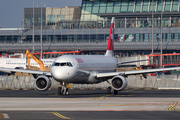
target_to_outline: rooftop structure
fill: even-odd
[[[79,7],[70,7],[66,6],[65,8],[59,8],[43,7],[42,10],[42,21],[43,29],[55,29],[58,21],[63,20],[71,20],[69,21],[75,20],[79,20],[80,18],[80,14],[81,8]],[[31,28],[33,24],[33,8],[25,8],[24,11],[24,27],[27,28]],[[39,29],[41,24],[41,8],[34,8],[34,24],[36,29]]]
[[[115,17],[115,33],[114,37],[115,43],[115,52],[122,54],[126,53],[130,55],[138,53],[139,54],[150,54],[151,50],[152,32],[152,0],[82,0],[81,7],[52,8],[43,8],[43,18],[43,44],[43,48],[50,51],[57,50],[73,50],[78,49],[86,51],[92,50],[97,51],[101,51],[106,49],[106,44],[108,38],[111,16]],[[180,53],[179,45],[180,37],[180,20],[179,22],[180,15],[179,13],[180,9],[180,5],[179,0],[163,0],[163,14],[162,25],[163,29],[162,33],[163,47],[163,52],[168,53],[173,52]],[[15,45],[19,46],[20,45],[24,46],[23,49],[28,47],[31,51],[32,41],[32,24],[33,8],[24,8],[24,23],[25,29],[16,29],[10,30],[4,29],[0,29],[0,43],[4,45],[8,44],[12,49]],[[154,0],[154,31],[153,35],[154,47],[155,52],[160,50],[160,46],[161,20],[160,14],[161,12],[161,0]],[[35,14],[34,18],[35,28],[35,36],[36,50],[39,50],[38,46],[40,42],[40,25],[41,17],[40,12],[41,8],[35,8]],[[0,52],[7,48],[1,50],[4,46],[0,47]],[[83,45],[88,45],[85,47],[81,46]],[[18,46],[16,50],[20,50]],[[55,46],[62,46],[63,47],[57,47]]]

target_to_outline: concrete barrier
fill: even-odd
[[[168,89],[180,89],[180,79],[178,75],[165,75],[163,76],[147,76],[147,79],[146,79],[141,76],[129,76],[127,77],[128,85],[127,87],[132,88],[149,88]],[[17,90],[22,89],[26,90],[31,89],[35,89],[35,79],[31,76],[0,76],[0,88],[1,90],[8,89]],[[105,89],[109,86],[110,86],[108,82],[104,82],[96,84],[71,84],[71,88],[74,89]],[[59,87],[59,83],[52,79],[52,84],[50,89],[56,89]]]

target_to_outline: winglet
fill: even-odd
[[[108,41],[107,50],[105,56],[113,56],[114,44],[113,40],[114,42],[114,27],[115,19],[116,18],[112,17],[110,30],[109,35],[109,37]]]

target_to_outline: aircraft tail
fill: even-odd
[[[112,17],[110,30],[109,35],[108,43],[107,48],[107,50],[105,56],[113,56],[114,44],[114,27],[115,19],[116,18]]]

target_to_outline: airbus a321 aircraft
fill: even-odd
[[[140,70],[130,71],[116,72],[117,65],[125,62],[122,62],[118,63],[116,58],[113,57],[113,51],[114,29],[114,22],[115,18],[113,17],[111,21],[111,26],[109,34],[109,38],[107,48],[105,55],[67,55],[61,56],[55,59],[55,60],[51,67],[51,71],[50,72],[40,71],[26,70],[16,69],[4,68],[0,68],[0,71],[8,73],[19,72],[30,73],[36,75],[40,75],[40,76],[36,78],[35,84],[37,89],[41,91],[45,91],[49,89],[51,86],[51,81],[50,77],[55,78],[53,79],[60,83],[60,87],[58,87],[58,94],[61,95],[67,95],[68,93],[67,85],[68,83],[89,84],[99,83],[104,81],[108,81],[108,79],[111,79],[109,83],[109,86],[107,90],[108,94],[112,93],[117,94],[119,90],[123,90],[125,89],[127,85],[127,81],[125,77],[129,75],[143,74],[156,72],[161,71],[166,71],[180,69],[180,67],[166,68],[156,69]],[[126,63],[132,62],[136,62],[134,61],[127,61]]]

